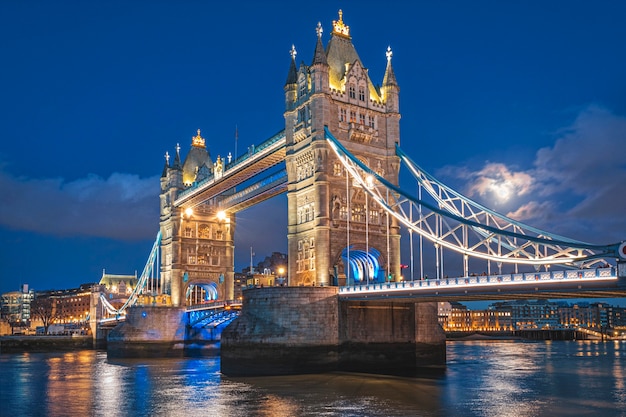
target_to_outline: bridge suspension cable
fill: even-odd
[[[567,238],[529,226],[497,213],[464,196],[437,180],[418,166],[396,145],[396,154],[407,167],[415,179],[420,190],[419,197],[413,196],[376,173],[352,154],[325,128],[325,138],[355,183],[360,185],[380,206],[387,214],[394,217],[409,230],[417,233],[435,244],[436,248],[447,248],[468,257],[479,258],[499,263],[524,264],[538,267],[559,264],[569,267],[584,268],[597,264],[607,264],[605,258],[619,258],[620,243],[605,245],[596,245]],[[414,211],[420,214],[417,219],[412,218]],[[422,196],[421,189],[427,191]]]
[[[135,287],[127,299],[121,307],[117,308],[115,307],[109,302],[104,294],[100,294],[100,299],[103,306],[109,314],[116,315],[124,314],[127,307],[134,305],[137,301],[139,295],[143,294],[151,287],[150,284],[154,279],[158,279],[157,277],[160,267],[158,258],[162,236],[161,231],[159,231],[153,244],[152,248],[142,272]]]

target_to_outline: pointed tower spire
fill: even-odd
[[[317,37],[317,41],[314,54],[312,65],[319,64],[323,64],[328,65],[326,54],[321,40],[323,31],[322,27],[321,22],[318,22],[316,29]]]
[[[296,65],[295,61],[297,53],[294,45],[293,44],[290,51],[291,59],[288,75],[286,82],[284,86],[285,98],[285,109],[293,109],[297,100],[297,87],[298,77]]]
[[[162,172],[162,176],[160,177],[165,178],[167,175],[167,171],[169,167],[169,160],[170,156],[168,152],[166,150],[165,157],[165,164]]]
[[[392,57],[393,53],[389,45],[386,52],[387,61],[387,65],[383,81],[383,86],[398,86],[396,79],[391,62]]]
[[[173,168],[178,169],[182,169],[182,165],[180,155],[180,147],[179,143],[177,143],[176,148],[176,154],[174,162]]]
[[[287,86],[291,84],[296,84],[297,82],[297,70],[296,61],[295,63],[297,52],[294,45],[292,43],[292,47],[290,51],[291,59],[292,57],[290,67],[288,72],[288,76],[286,81],[285,86]]]

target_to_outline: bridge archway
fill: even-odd
[[[355,285],[379,282],[384,282],[388,272],[386,268],[386,258],[382,255],[380,251],[372,247],[366,247],[360,244],[356,244],[343,248],[336,258],[334,266],[334,285]]]
[[[185,301],[186,305],[192,305],[205,303],[217,301],[220,297],[219,291],[218,287],[216,283],[212,282],[206,283],[196,282],[188,285],[186,289],[185,296]]]

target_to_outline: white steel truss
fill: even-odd
[[[500,265],[504,263],[533,265],[537,268],[557,264],[577,268],[588,268],[595,264],[607,264],[605,258],[620,258],[619,243],[604,245],[596,245],[563,237],[523,224],[491,210],[456,192],[427,173],[416,164],[397,146],[396,154],[415,178],[417,187],[426,191],[425,196],[420,192],[420,198],[411,195],[384,179],[348,151],[326,128],[326,139],[355,183],[361,186],[389,215],[394,217],[408,229],[433,242],[436,248],[446,248],[462,254],[466,258],[471,257],[494,261]]]

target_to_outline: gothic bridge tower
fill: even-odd
[[[162,236],[161,251],[161,289],[163,293],[171,295],[171,305],[182,306],[213,300],[233,300],[234,264],[234,214],[230,218],[215,208],[215,201],[207,201],[193,207],[179,206],[174,205],[176,198],[189,187],[221,170],[223,162],[219,156],[214,164],[199,129],[197,135],[192,138],[191,148],[182,164],[180,156],[180,146],[177,145],[174,163],[170,164],[168,153],[161,178],[160,209],[160,228]]]
[[[399,159],[395,154],[395,144],[399,142],[399,90],[391,64],[391,49],[387,49],[387,65],[381,87],[374,85],[353,44],[349,27],[344,23],[340,9],[338,21],[333,21],[331,36],[325,50],[322,41],[322,25],[317,23],[317,41],[311,65],[296,66],[296,49],[292,47],[292,58],[285,87],[285,129],[287,149],[286,166],[288,177],[288,244],[290,285],[342,285],[358,282],[379,282],[400,277],[400,238],[398,225],[394,218],[388,218],[382,209],[368,198],[364,190],[347,179],[345,170],[324,138],[324,126],[352,153],[368,166],[393,184],[398,184]]]

